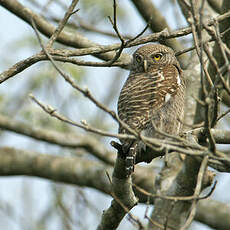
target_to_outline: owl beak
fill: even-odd
[[[144,72],[147,72],[148,70],[148,65],[147,60],[144,60],[143,64]]]

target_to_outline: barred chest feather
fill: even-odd
[[[174,65],[168,65],[161,68],[151,70],[147,73],[130,73],[128,78],[123,87],[119,97],[118,106],[118,114],[121,120],[128,124],[129,126],[137,131],[141,131],[147,128],[149,123],[155,120],[155,125],[162,129],[162,124],[161,119],[163,119],[163,123],[167,123],[171,118],[171,120],[176,118],[175,116],[183,117],[183,111],[182,111],[184,100],[184,82],[177,69]],[[124,133],[126,132],[121,126],[119,129],[119,133]],[[174,110],[178,112],[173,116]]]

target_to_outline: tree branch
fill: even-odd
[[[63,62],[67,62],[81,66],[85,66],[104,67],[118,66],[124,68],[129,68],[131,60],[130,55],[125,54],[121,54],[122,57],[126,57],[121,59],[111,64],[110,60],[114,59],[115,53],[106,58],[107,62],[99,62],[85,61],[74,58],[70,58],[70,56],[96,55],[104,55],[101,53],[112,54],[108,51],[112,51],[120,49],[120,43],[116,43],[112,45],[105,46],[92,43],[90,48],[84,48],[73,50],[61,49],[63,50],[51,49],[51,47],[48,51],[54,60]],[[42,53],[38,53],[17,63],[5,71],[0,74],[0,83],[1,83],[16,75],[37,62],[50,59],[46,55]],[[183,36],[187,35],[191,33],[191,27],[180,29],[169,33],[165,31],[148,35],[142,38],[138,38],[127,44],[126,48],[150,42],[158,41],[162,39],[169,39]],[[215,18],[216,20],[210,19],[206,26],[210,26],[214,24],[214,20],[220,22],[230,17],[230,12],[228,12]],[[1,4],[7,8],[6,6],[8,6],[4,0],[0,0],[0,4]],[[38,20],[45,20],[38,16],[37,14],[36,18],[41,18]],[[58,41],[62,42],[61,35]],[[74,35],[68,35],[69,36],[73,36],[73,40],[75,39]],[[192,49],[185,49],[186,52]],[[178,54],[184,53],[182,50]],[[42,29],[39,30],[44,33]],[[9,8],[14,12],[13,9]],[[15,4],[20,4],[16,2]],[[71,46],[71,42],[69,45]],[[64,32],[60,33],[63,34]]]
[[[73,148],[71,149],[84,148],[88,152],[94,156],[107,164],[112,165],[115,163],[112,157],[113,153],[108,151],[101,142],[96,139],[92,136],[88,135],[87,136],[72,134],[74,133],[62,133],[45,129],[33,127],[27,123],[21,122],[7,118],[6,116],[0,115],[0,128],[6,130],[24,135],[28,137],[47,142],[47,143],[54,144],[64,147]]]
[[[58,27],[56,28],[54,32],[50,38],[48,42],[47,47],[52,47],[53,44],[58,37],[59,35],[66,25],[68,21],[68,19],[77,11],[74,11],[74,9],[77,4],[79,0],[72,0],[72,2],[68,9],[67,9],[65,14],[63,18],[59,23]]]
[[[20,175],[31,176],[35,176],[63,183],[74,184],[74,185],[93,188],[110,195],[111,190],[111,186],[105,172],[107,169],[110,173],[112,169],[111,167],[105,168],[105,166],[99,162],[91,161],[76,157],[67,157],[44,154],[40,154],[33,152],[12,148],[0,147],[0,154],[1,159],[0,164],[0,176],[16,176]],[[221,227],[219,229],[228,230],[230,225],[229,220],[230,211],[227,205],[219,202],[208,199],[206,200],[199,201],[196,214],[195,219],[215,228]],[[143,168],[137,166],[134,175],[134,184],[151,193],[153,192],[156,176],[151,169]],[[147,195],[135,189],[135,193],[141,203],[149,200]],[[216,211],[216,207],[218,207],[218,212]],[[215,217],[219,214],[218,218]]]
[[[24,175],[29,176],[35,176],[55,181],[78,185],[79,186],[88,186],[99,190],[105,193],[109,193],[110,187],[108,180],[105,173],[106,170],[111,170],[111,168],[107,167],[99,162],[86,160],[78,157],[64,157],[45,154],[40,154],[33,152],[26,151],[12,148],[2,147],[0,150],[1,161],[0,162],[0,175],[3,176]],[[100,180],[96,180],[95,178],[100,178]]]
[[[151,30],[154,32],[159,32],[167,28],[170,33],[171,30],[166,20],[157,8],[154,6],[152,1],[148,0],[132,0],[133,3],[136,7],[141,15],[150,26]],[[180,51],[184,49],[182,45],[178,40],[174,39],[169,39],[171,40],[159,40],[159,42],[166,45],[171,47],[172,48],[176,51]],[[186,67],[188,59],[188,56],[189,55],[185,54],[178,57],[182,67]]]
[[[105,211],[104,212],[102,216],[101,221],[97,229],[98,230],[105,230],[109,229],[113,230],[117,229],[117,228],[121,221],[128,212],[136,205],[137,205],[138,200],[135,195],[132,188],[132,181],[131,176],[127,177],[126,178],[125,163],[125,159],[122,158],[118,156],[114,167],[112,183],[112,191],[113,199],[109,208]]]
[[[203,200],[199,201],[195,218],[196,220],[209,226],[214,229],[217,229],[226,230],[230,229],[230,209],[229,204],[224,203],[217,201],[209,199],[205,200]]]
[[[39,15],[35,13],[30,9],[25,7],[20,3],[16,0],[0,0],[0,5],[1,5],[20,18],[26,22],[30,25],[31,25],[31,18],[33,18],[38,29],[41,33],[50,38],[55,31],[55,27],[51,24],[45,19]],[[57,41],[65,45],[70,46],[77,48],[82,48],[95,46],[99,45],[91,41],[76,31],[73,33],[62,31],[57,39]],[[95,55],[104,60],[109,60],[113,58],[115,52],[111,52],[113,53],[110,53]],[[120,59],[121,61],[125,61],[125,60],[128,56],[124,54],[123,54]]]

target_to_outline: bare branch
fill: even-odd
[[[39,140],[44,141],[48,143],[58,145],[62,147],[66,147],[74,149],[82,148],[86,150],[90,154],[94,155],[94,156],[107,164],[112,165],[114,164],[114,160],[111,158],[113,153],[108,151],[100,141],[89,135],[85,136],[81,135],[77,135],[74,133],[63,133],[46,129],[34,127],[26,123],[10,119],[6,116],[0,115],[0,129],[6,130],[17,133]]]
[[[71,184],[75,184],[79,186],[88,186],[102,191],[108,194],[109,192],[109,183],[107,178],[105,174],[105,170],[109,170],[111,168],[106,168],[105,165],[100,164],[99,162],[86,160],[82,159],[83,158],[65,156],[65,157],[58,156],[45,154],[40,154],[33,152],[26,151],[12,148],[0,148],[1,161],[0,164],[0,175],[3,176],[18,175],[35,176],[52,180],[54,181],[67,183]],[[97,176],[101,180],[96,180]]]
[[[209,199],[205,200],[203,200],[198,203],[197,207],[197,211],[195,217],[196,220],[209,226],[214,229],[218,229],[227,230],[230,228],[230,208],[228,203],[221,202]]]
[[[30,9],[25,7],[20,3],[16,0],[0,0],[0,5],[1,5],[17,16],[22,19],[30,25],[31,25],[31,18],[33,18],[38,29],[41,33],[48,37],[52,36],[56,28],[45,19],[39,15],[35,13]],[[57,41],[65,45],[70,46],[77,48],[81,48],[90,47],[97,45],[97,44],[91,41],[76,31],[73,33],[62,31],[59,36],[58,35]],[[99,55],[95,55],[105,60],[110,60],[114,55],[114,53],[106,53],[106,54]],[[128,57],[124,54],[121,59],[124,61]]]
[[[208,156],[207,156],[205,157],[204,157],[202,162],[200,168],[197,178],[197,183],[195,189],[194,196],[198,198],[201,192],[202,184],[205,172],[207,167],[208,161]],[[191,211],[185,223],[180,229],[181,230],[185,230],[189,227],[195,216],[197,201],[199,200],[193,200],[191,208]]]
[[[118,156],[114,167],[112,185],[112,193],[114,198],[109,208],[103,213],[101,221],[97,229],[98,230],[105,230],[109,229],[113,230],[117,228],[121,221],[128,212],[137,204],[138,200],[135,195],[132,188],[132,180],[130,176],[126,178],[125,167],[125,160]]]
[[[80,59],[69,58],[69,56],[80,56],[92,54],[93,55],[104,53],[108,54],[109,51],[117,50],[120,49],[120,43],[117,43],[113,45],[104,46],[95,44],[90,48],[85,48],[73,50],[69,50],[65,49],[66,50],[49,49],[49,53],[51,54],[53,59],[57,61],[67,62],[81,66],[109,67],[111,66],[119,66],[123,68],[128,68],[130,64],[130,60],[131,60],[129,55],[124,58],[118,60],[118,61],[111,64],[110,60],[114,58],[114,54],[111,54],[107,62],[94,62],[79,60]],[[0,74],[0,83],[4,82],[18,73],[22,72],[23,70],[40,61],[45,60],[50,60],[46,55],[42,53],[37,54],[32,56],[17,63],[5,71]],[[173,38],[187,35],[191,33],[191,28],[188,27],[183,29],[177,30],[173,32],[169,33],[165,31],[148,35],[142,38],[136,38],[127,44],[126,43],[126,48],[150,42],[158,41],[160,39],[169,39]],[[230,17],[230,11],[224,14],[217,17],[216,20],[219,22],[224,20]],[[206,26],[210,26],[214,24],[214,20],[210,19]],[[191,48],[183,50],[176,55],[189,51],[195,48]],[[144,30],[138,35],[136,35],[140,36]],[[5,6],[1,1],[4,0],[0,0],[0,2]],[[43,32],[42,28],[39,30]],[[124,54],[121,55],[124,56]]]
[[[50,38],[47,44],[47,48],[53,47],[52,46],[54,42],[58,37],[61,32],[64,28],[68,20],[71,16],[72,15],[77,11],[73,12],[75,7],[77,4],[79,0],[72,0],[72,2],[65,14],[63,19],[60,22],[58,26]]]
[[[112,134],[108,132],[97,129],[89,126],[86,122],[87,121],[82,121],[82,124],[74,122],[73,120],[69,119],[63,115],[59,114],[54,108],[49,105],[45,105],[31,94],[30,93],[30,98],[47,113],[51,116],[56,118],[61,121],[66,123],[83,129],[89,132],[95,133],[103,136],[121,138],[135,138],[134,136],[121,134]]]

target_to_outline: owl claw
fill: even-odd
[[[131,175],[134,171],[134,163],[135,165],[134,161],[134,157],[132,156],[127,156],[125,160],[126,171],[126,175],[127,177]]]
[[[134,146],[132,146],[129,150],[125,160],[126,178],[127,177],[129,177],[134,171],[135,161],[136,149],[136,145]]]

